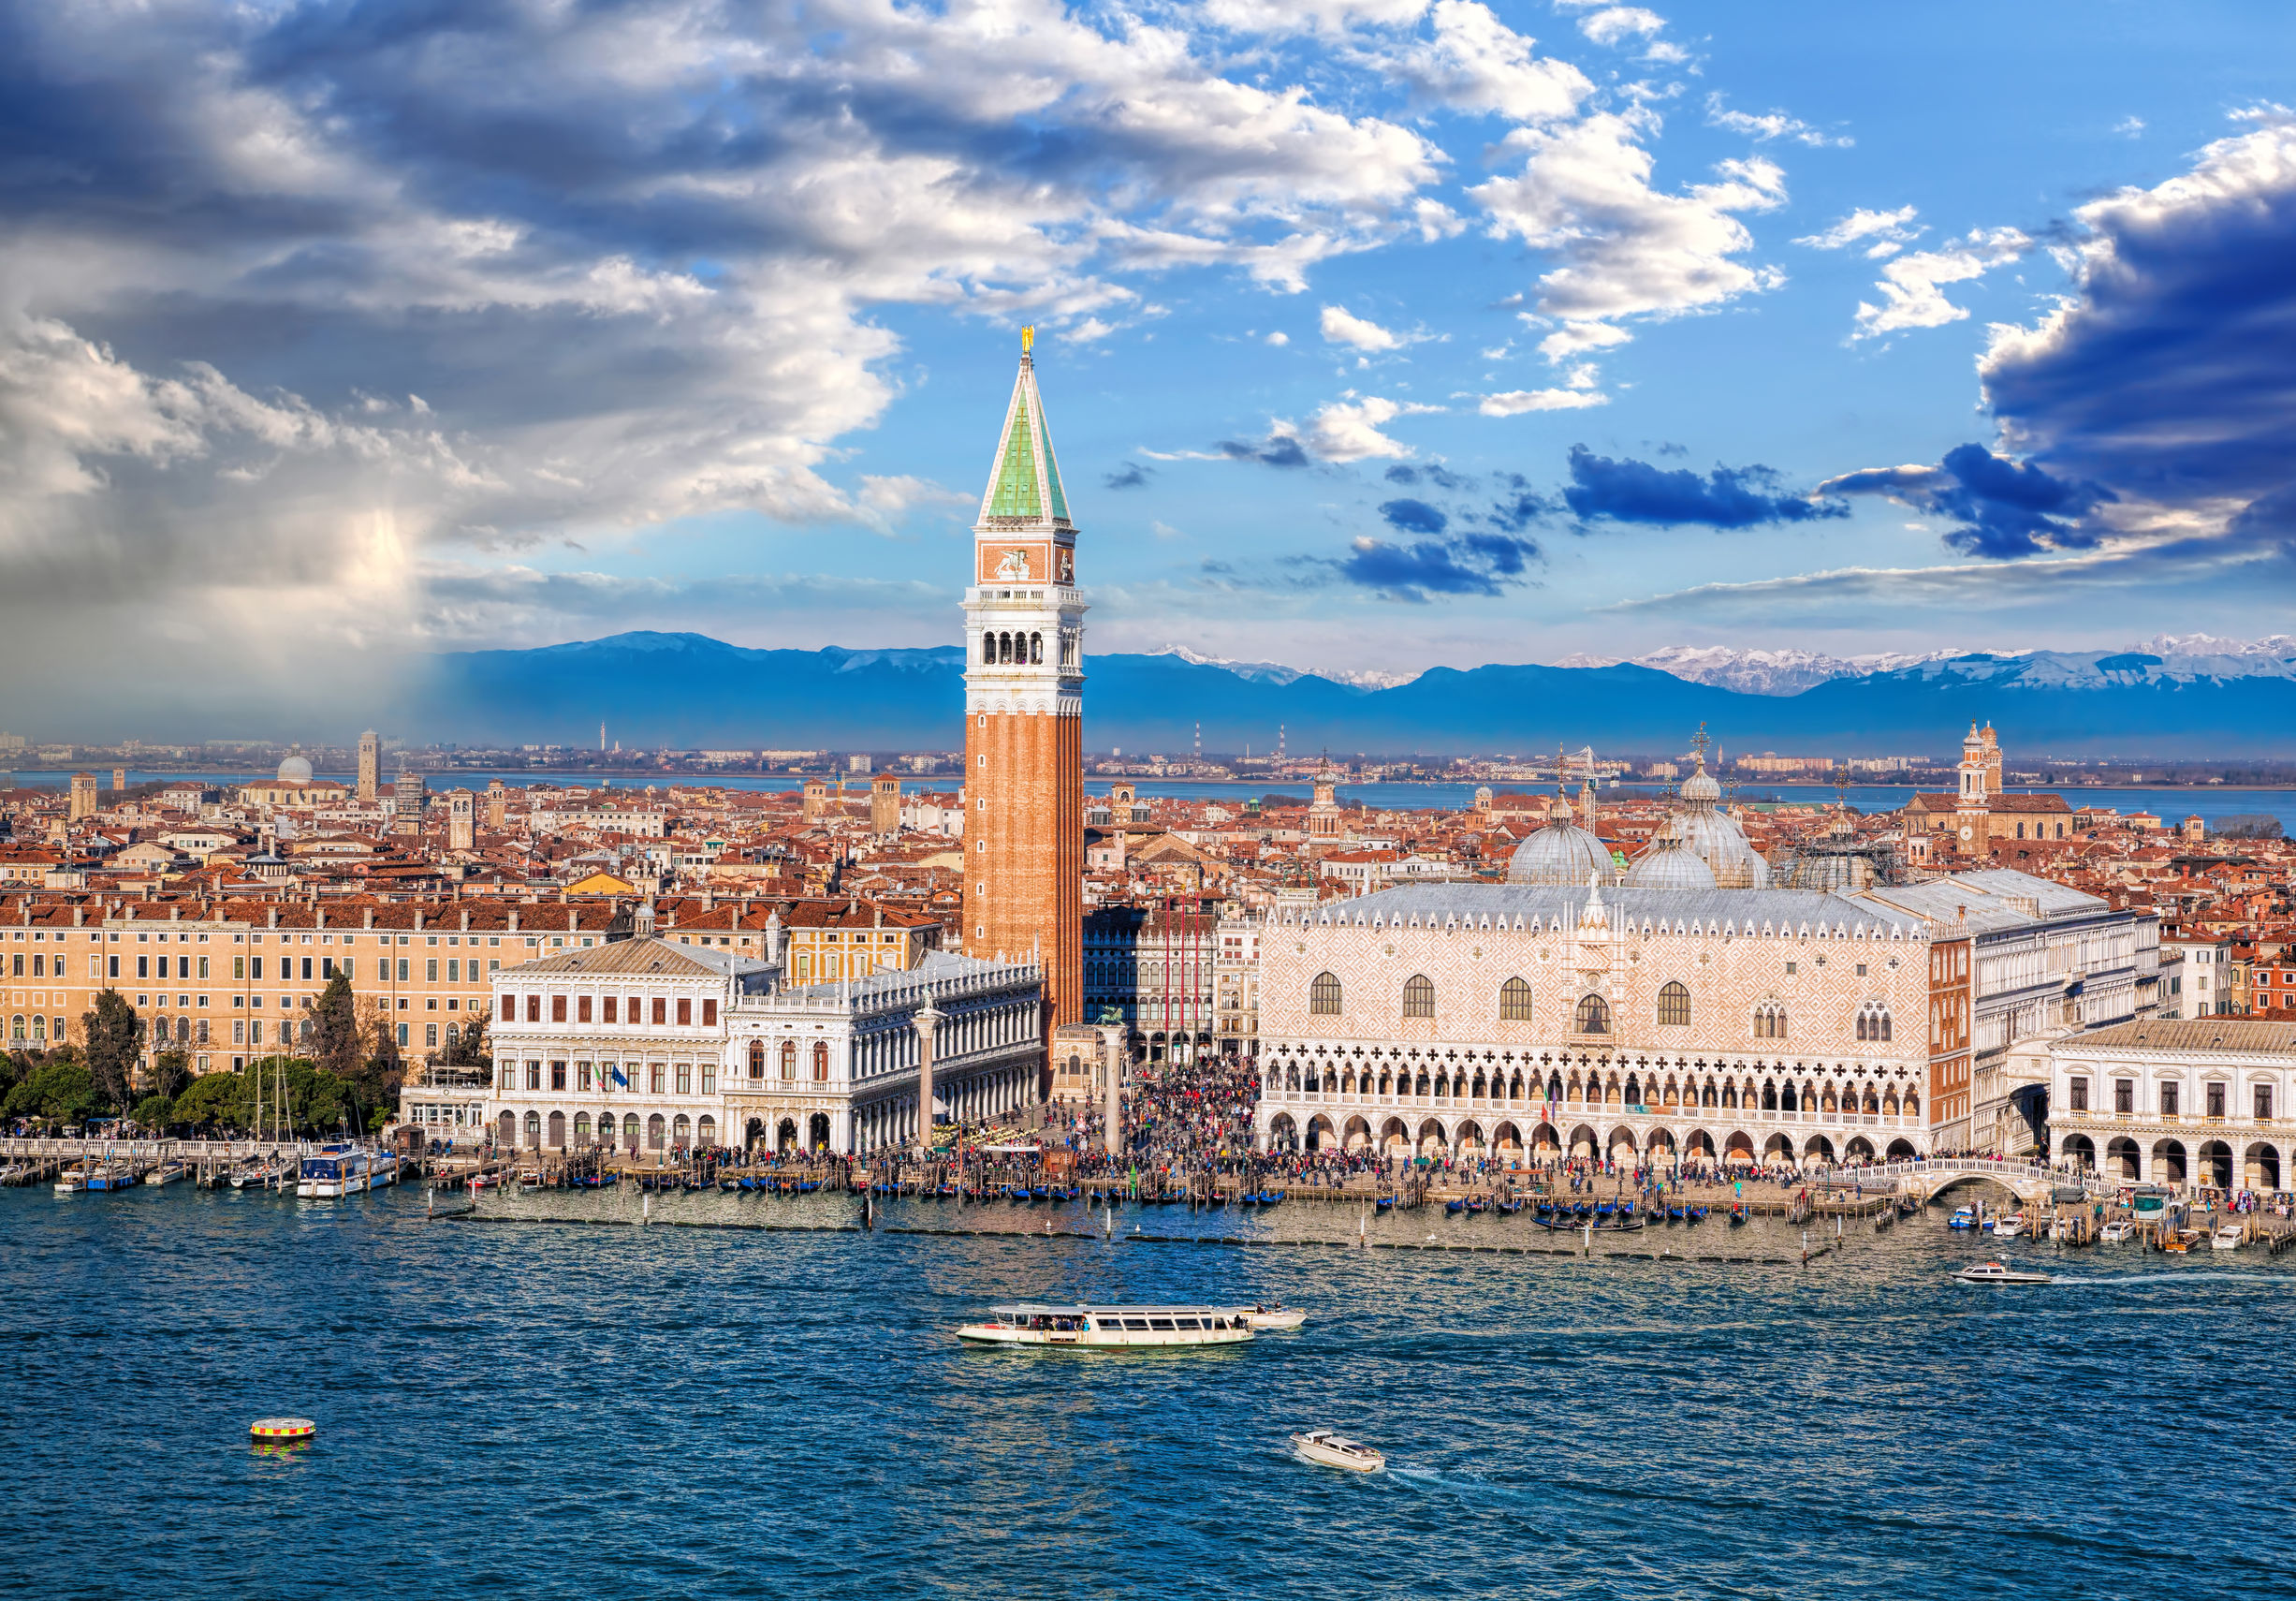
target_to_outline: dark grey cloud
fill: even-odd
[[[1718,466],[1704,477],[1688,469],[1664,469],[1630,458],[1613,459],[1596,455],[1582,445],[1573,445],[1568,457],[1572,482],[1561,492],[1565,504],[1581,519],[1662,525],[1697,524],[1731,529],[1842,517],[1849,513],[1842,503],[1788,492],[1776,470],[1758,464],[1738,468]]]
[[[1382,475],[1386,481],[1402,486],[1414,486],[1424,481],[1443,490],[1455,492],[1472,489],[1473,479],[1439,464],[1416,464],[1397,463],[1389,466]]]
[[[1153,474],[1154,468],[1126,461],[1118,470],[1105,475],[1103,481],[1105,488],[1116,491],[1145,487]]]
[[[1367,536],[1355,539],[1344,558],[1296,558],[1308,583],[1339,582],[1370,591],[1387,599],[1421,605],[1437,596],[1494,596],[1530,581],[1529,569],[1543,555],[1535,541],[1504,535],[1468,533],[1397,543]]]
[[[2061,478],[2034,464],[2009,461],[1973,443],[1948,451],[1937,467],[1904,466],[1861,470],[1828,480],[1819,488],[1824,495],[1882,494],[1933,515],[1952,519],[1956,524],[1944,535],[1946,544],[1965,553],[1994,559],[2011,559],[2054,551],[2087,550],[2098,545],[2103,531],[2089,519],[2098,507],[2119,499],[2112,491],[2093,481]]]
[[[1983,392],[2012,451],[2065,476],[2099,479],[2128,496],[2175,503],[2266,496],[2291,481],[2290,439],[2296,439],[2296,127],[2282,114],[2201,153],[2195,173],[2149,190],[2127,190],[2077,210],[2075,291],[2056,314],[2035,328],[1999,331],[1980,366]]]
[[[1444,532],[1450,521],[1444,512],[1420,499],[1397,498],[1382,504],[1378,508],[1382,519],[1392,527],[1402,533],[1424,535],[1439,535]]]
[[[1253,463],[1281,468],[1303,468],[1312,463],[1299,439],[1280,433],[1259,442],[1223,441],[1217,446],[1221,454],[1232,460]]]

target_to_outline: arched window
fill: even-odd
[[[1688,1027],[1691,1021],[1691,1000],[1688,987],[1677,981],[1670,981],[1661,988],[1658,998],[1657,1020],[1661,1026]]]
[[[628,1151],[635,1152],[639,1148],[639,1122],[636,1113],[629,1113],[624,1116],[622,1124],[623,1131],[623,1143]]]
[[[541,1122],[538,1112],[529,1110],[524,1117],[525,1143],[528,1148],[539,1148],[541,1143]]]
[[[996,660],[996,636],[992,633],[984,631],[982,638],[982,661],[984,665],[993,665]]]
[[[592,1124],[590,1115],[586,1112],[578,1112],[574,1120],[574,1140],[578,1147],[586,1146],[591,1143]]]
[[[1787,1037],[1787,1016],[1783,1006],[1774,1003],[1765,1003],[1756,1007],[1753,1017],[1753,1036],[1758,1038],[1783,1039]]]
[[[784,1040],[781,1050],[781,1079],[785,1081],[795,1080],[797,1077],[797,1047],[794,1040]]]
[[[1435,1014],[1435,991],[1431,981],[1423,975],[1416,975],[1406,981],[1403,991],[1403,1015],[1408,1018],[1433,1018]]]
[[[1857,1014],[1855,1029],[1856,1038],[1861,1041],[1886,1042],[1892,1039],[1892,1021],[1889,1011],[1878,1002],[1867,1002]]]
[[[826,1080],[829,1076],[829,1050],[826,1042],[815,1042],[812,1053],[812,1079],[817,1081]]]
[[[1043,660],[1043,653],[1041,633],[1032,633],[1029,637],[1029,660],[1031,665],[1040,665]]]
[[[765,1077],[766,1049],[762,1039],[752,1039],[748,1053],[749,1077],[753,1080],[761,1080]]]
[[[1574,1014],[1574,1025],[1577,1032],[1583,1034],[1608,1034],[1610,1021],[1610,1009],[1606,1002],[1599,995],[1587,994],[1577,1004]]]
[[[1316,1016],[1338,1016],[1341,1014],[1341,986],[1336,977],[1328,972],[1323,972],[1311,981],[1309,992],[1309,1013]]]
[[[1531,1021],[1532,996],[1531,987],[1520,977],[1512,977],[1502,987],[1499,993],[1499,1015],[1501,1021]]]
[[[662,1114],[654,1113],[649,1119],[647,1124],[647,1148],[658,1151],[664,1149],[665,1142],[665,1120]]]

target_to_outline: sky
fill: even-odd
[[[755,647],[953,643],[970,536],[1027,324],[1075,520],[1093,651],[1172,649],[1344,673],[1636,654],[1677,645],[1829,652],[2119,648],[2158,634],[2283,633],[2296,553],[2296,12],[2255,4],[1607,5],[1596,0],[1205,0],[1193,5],[885,4],[46,0],[0,7],[0,723],[47,734],[193,683],[218,703],[312,709],[438,651],[540,645],[636,629],[692,630]]]

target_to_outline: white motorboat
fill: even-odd
[[[2098,1235],[2101,1243],[2120,1243],[2136,1237],[2138,1226],[2133,1221],[2118,1220],[2106,1224]]]
[[[966,1344],[1012,1347],[1063,1347],[1084,1349],[1111,1349],[1234,1344],[1255,1338],[1247,1310],[1221,1306],[1103,1306],[1085,1303],[1063,1305],[1021,1303],[993,1307],[988,1320],[961,1326],[956,1333]]]
[[[2052,1275],[2011,1269],[1996,1260],[1966,1267],[1957,1276],[1961,1282],[1982,1284],[2009,1285],[2046,1284],[2052,1282]]]
[[[2238,1249],[2243,1243],[2243,1231],[2241,1226],[2228,1223],[2216,1228],[2211,1238],[2211,1249],[2217,1251]]]
[[[1297,1454],[1307,1461],[1358,1473],[1380,1472],[1386,1465],[1383,1454],[1374,1448],[1338,1435],[1325,1428],[1291,1434],[1290,1439]]]
[[[179,1160],[170,1160],[160,1165],[145,1176],[142,1182],[147,1184],[162,1186],[184,1179],[187,1175],[186,1164]]]
[[[2026,1221],[2022,1212],[1998,1218],[1990,1226],[1990,1230],[1998,1238],[2014,1238],[2025,1232]]]
[[[1261,1305],[1250,1308],[1246,1315],[1250,1328],[1256,1331],[1289,1331],[1297,1329],[1304,1324],[1307,1315],[1303,1310],[1286,1309],[1279,1302],[1272,1306]]]
[[[2049,1228],[2049,1238],[2054,1241],[2062,1241],[2073,1239],[2076,1232],[2076,1219],[2069,1214],[2056,1217]]]
[[[53,1187],[55,1195],[70,1195],[85,1193],[89,1186],[89,1174],[82,1167],[67,1169],[61,1173]]]

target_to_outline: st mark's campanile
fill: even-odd
[[[1040,962],[1045,972],[1047,1028],[1081,1021],[1083,837],[1081,726],[1083,601],[1075,586],[1075,533],[1031,360],[1032,330],[1023,330],[1023,353],[975,529],[973,580],[966,593],[966,794],[963,949],[975,958]]]

